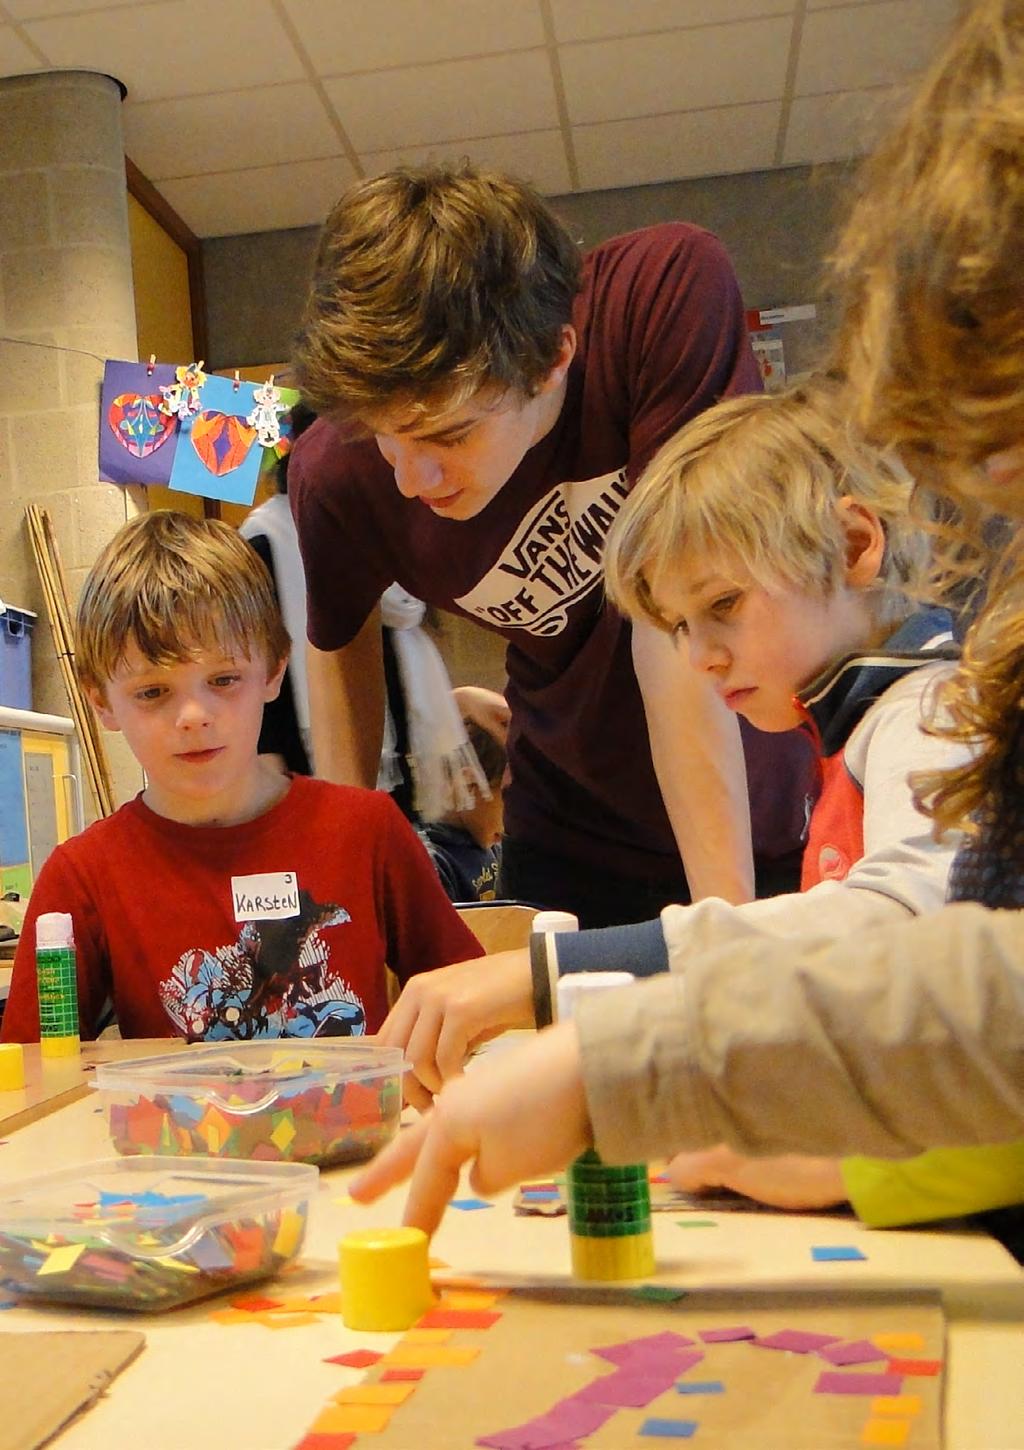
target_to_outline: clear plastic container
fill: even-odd
[[[96,1066],[95,1083],[105,1101],[113,1146],[122,1154],[203,1154],[225,1159],[304,1162],[325,1165],[358,1161],[370,1157],[396,1133],[401,1109],[401,1077],[404,1064],[401,1049],[340,1040],[298,1042],[276,1039],[248,1043],[204,1044],[169,1055]]]
[[[9,1184],[0,1193],[0,1284],[22,1297],[138,1312],[160,1311],[270,1276],[296,1255],[303,1242],[310,1200],[317,1188],[318,1170],[304,1165],[221,1163],[208,1159],[179,1164],[148,1156],[105,1159]]]

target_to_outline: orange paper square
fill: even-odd
[[[893,1351],[897,1352],[902,1351],[914,1352],[923,1350],[925,1345],[923,1336],[917,1332],[886,1332],[870,1335],[871,1340],[879,1348],[888,1352]]]
[[[873,1416],[893,1416],[908,1418],[919,1414],[922,1408],[922,1398],[917,1395],[880,1396],[872,1400],[870,1409]]]
[[[909,1419],[872,1419],[867,1422],[862,1431],[861,1440],[864,1445],[875,1447],[899,1447],[905,1445],[910,1433],[911,1423]]]
[[[453,1337],[453,1329],[427,1328],[413,1328],[405,1332],[399,1343],[403,1345],[422,1345],[426,1344],[439,1345],[448,1343]]]
[[[886,1373],[908,1376],[932,1377],[939,1374],[943,1366],[943,1361],[939,1360],[907,1359],[891,1359],[887,1366]]]
[[[386,1429],[393,1412],[392,1407],[369,1405],[332,1405],[321,1411],[311,1427],[312,1432],[323,1433],[378,1433]]]
[[[403,1403],[415,1390],[416,1384],[390,1383],[377,1382],[347,1387],[335,1393],[332,1398],[336,1404],[355,1405],[359,1404],[396,1406]]]
[[[476,1347],[456,1347],[440,1345],[415,1345],[405,1346],[400,1344],[382,1358],[382,1364],[389,1366],[428,1369],[427,1368],[464,1366],[473,1362],[480,1355],[480,1349]]]
[[[444,1309],[467,1310],[486,1310],[493,1309],[500,1299],[504,1297],[506,1291],[456,1290],[445,1290],[442,1295],[439,1307]]]

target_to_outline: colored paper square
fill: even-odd
[[[632,1368],[621,1368],[590,1383],[577,1392],[576,1398],[616,1407],[643,1408],[675,1385],[675,1373],[671,1368],[665,1369],[662,1363],[655,1372]]]
[[[814,1387],[814,1393],[884,1396],[899,1395],[902,1385],[901,1376],[884,1373],[845,1373],[841,1371],[828,1371],[821,1374]]]
[[[348,1450],[355,1444],[356,1436],[348,1433],[340,1434],[334,1434],[311,1432],[294,1446],[292,1450]]]
[[[676,1225],[684,1229],[707,1228],[718,1227],[717,1221],[706,1219],[693,1218],[693,1219],[676,1220]]]
[[[361,1349],[326,1358],[323,1362],[337,1364],[355,1368],[366,1368],[378,1362],[382,1357],[382,1353],[364,1349]]]
[[[433,1344],[442,1344],[449,1343],[454,1335],[451,1329],[413,1327],[404,1333],[399,1343],[403,1346],[408,1345]]]
[[[388,1406],[360,1405],[333,1405],[320,1412],[310,1429],[317,1433],[378,1433],[386,1429],[393,1413],[393,1408]]]
[[[699,1331],[699,1338],[706,1343],[722,1343],[757,1339],[756,1333],[750,1326],[737,1326],[733,1327],[716,1328]]]
[[[885,1332],[871,1335],[872,1341],[882,1349],[892,1352],[907,1351],[911,1352],[924,1350],[925,1344],[924,1338],[919,1332]]]
[[[417,1382],[423,1378],[425,1371],[421,1369],[405,1368],[388,1368],[383,1371],[380,1377],[380,1383],[401,1382]]]
[[[439,1307],[454,1309],[491,1309],[506,1295],[506,1291],[456,1290],[444,1291]]]
[[[680,1381],[675,1385],[678,1393],[688,1395],[701,1395],[720,1394],[725,1392],[725,1384],[720,1381]]]
[[[872,1416],[888,1416],[911,1417],[920,1413],[923,1405],[922,1396],[910,1394],[901,1394],[894,1396],[882,1396],[873,1400],[870,1409]]]
[[[891,1359],[887,1366],[887,1372],[896,1375],[903,1375],[915,1377],[930,1377],[938,1375],[941,1371],[943,1366],[943,1360],[905,1359]]]
[[[648,1284],[637,1287],[632,1292],[635,1297],[656,1302],[675,1302],[684,1298],[687,1291],[669,1286]]]
[[[694,1421],[662,1418],[648,1418],[641,1425],[638,1433],[642,1436],[657,1438],[666,1438],[687,1439],[693,1436],[698,1427],[698,1422]]]
[[[65,1245],[52,1249],[45,1260],[37,1270],[37,1278],[45,1275],[63,1273],[70,1271],[86,1249],[86,1243],[76,1243]]]
[[[861,1441],[863,1445],[880,1447],[889,1446],[903,1446],[908,1439],[911,1427],[910,1421],[905,1419],[871,1419],[864,1426],[861,1436]]]
[[[247,1295],[234,1298],[230,1301],[233,1308],[255,1314],[283,1307],[282,1301],[258,1295]]]
[[[828,1344],[837,1342],[839,1337],[799,1330],[784,1329],[769,1336],[758,1337],[753,1341],[758,1347],[803,1354],[811,1353],[821,1349]]]
[[[377,1382],[350,1386],[336,1392],[331,1398],[336,1404],[355,1405],[359,1404],[396,1406],[404,1403],[415,1390],[415,1384],[406,1384]]]
[[[854,1246],[814,1246],[811,1250],[812,1259],[817,1262],[830,1262],[863,1261],[867,1259],[867,1255]]]
[[[386,1366],[426,1369],[440,1367],[453,1367],[464,1366],[473,1362],[481,1352],[478,1347],[466,1347],[419,1345],[406,1346],[399,1344],[384,1357],[383,1362]]]
[[[492,1208],[494,1206],[491,1202],[478,1198],[469,1197],[462,1199],[453,1199],[450,1203],[450,1207],[464,1211],[472,1211]]]
[[[887,1358],[887,1355],[868,1339],[853,1342],[828,1345],[817,1351],[821,1358],[836,1366],[852,1365],[875,1362]]]
[[[485,1310],[437,1308],[428,1312],[417,1321],[416,1328],[429,1329],[488,1329],[501,1318],[500,1312]]]
[[[652,1358],[670,1358],[677,1359],[685,1356],[694,1343],[692,1339],[673,1331],[665,1331],[660,1333],[636,1338],[596,1348],[592,1352],[599,1357],[620,1366],[631,1364],[638,1368],[641,1361],[648,1361]],[[698,1354],[697,1359],[703,1357]]]
[[[318,1316],[311,1313],[282,1314],[278,1313],[268,1313],[255,1316],[261,1324],[270,1329],[277,1330],[299,1327],[320,1322]]]

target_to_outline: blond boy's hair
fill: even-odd
[[[107,544],[93,566],[80,595],[75,626],[75,664],[82,684],[104,691],[133,643],[147,661],[159,666],[186,661],[203,649],[220,648],[227,654],[239,652],[251,660],[262,654],[271,673],[288,655],[289,643],[268,571],[254,550],[227,524],[167,510],[145,513],[128,522]]]
[[[574,239],[535,190],[511,177],[465,164],[400,168],[360,182],[344,194],[327,219],[319,243],[303,324],[293,351],[293,366],[305,398],[316,411],[360,420],[393,409],[425,417],[460,406],[486,385],[532,397],[556,364],[581,278],[581,253]]]
[[[644,617],[663,630],[672,627],[654,605],[651,589],[660,574],[678,566],[679,560],[725,553],[739,561],[757,582],[768,587],[779,582],[825,596],[841,579],[847,545],[838,501],[847,496],[875,512],[887,535],[884,557],[875,586],[875,610],[880,623],[905,617],[924,582],[929,554],[927,534],[907,513],[914,484],[896,458],[885,456],[852,435],[841,418],[839,389],[824,383],[775,395],[749,395],[719,403],[686,425],[656,453],[613,525],[605,550],[606,589],[613,602],[627,615]]]

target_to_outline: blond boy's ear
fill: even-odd
[[[875,582],[881,572],[885,555],[886,537],[882,521],[872,509],[849,496],[843,496],[837,504],[845,536],[845,582],[849,588],[865,588]]]
[[[266,686],[264,692],[264,702],[268,703],[278,697],[290,656],[286,653],[273,670],[268,674]]]
[[[86,697],[104,728],[111,731],[119,731],[120,727],[106,697],[105,691],[94,685],[87,685],[83,687]]]

